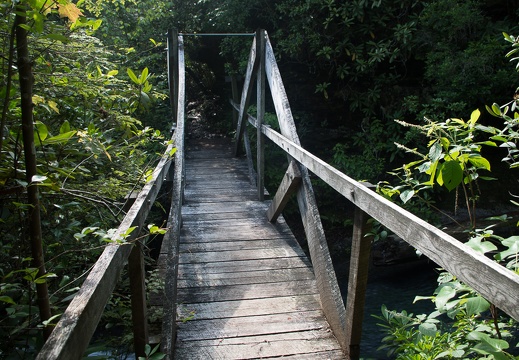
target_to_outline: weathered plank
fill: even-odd
[[[327,337],[322,336],[322,332],[314,331],[303,331],[295,333],[288,333],[288,335],[298,335],[296,336],[287,336],[287,334],[270,334],[259,336],[220,339],[216,340],[196,341],[186,342],[187,346],[179,348],[176,353],[179,358],[200,359],[248,359],[278,357],[282,354],[283,358],[291,356],[307,356],[311,359],[342,359],[343,355],[337,348],[333,346],[332,334],[328,332]]]
[[[184,273],[231,273],[245,270],[250,271],[284,269],[296,267],[311,267],[310,263],[308,259],[297,257],[292,258],[285,258],[282,262],[277,259],[275,259],[243,260],[245,261],[235,262],[231,261],[227,262],[207,263],[201,264],[183,264],[179,271],[179,276],[181,279]]]
[[[282,180],[269,208],[267,212],[267,217],[270,222],[275,222],[284,209],[290,198],[296,192],[301,182],[301,175],[299,169],[293,160],[289,165],[289,166]]]
[[[178,338],[179,342],[204,339],[216,339],[228,337],[246,336],[306,331],[311,330],[324,330],[328,328],[328,324],[324,319],[322,312],[318,311],[297,312],[260,316],[253,316],[221,319],[192,321],[187,321],[179,324]]]

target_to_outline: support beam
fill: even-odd
[[[275,222],[281,213],[288,202],[291,196],[296,193],[301,183],[301,175],[298,167],[295,161],[291,161],[287,170],[275,195],[267,212],[267,217],[270,222]]]
[[[148,323],[147,312],[145,273],[143,253],[142,254],[143,248],[141,242],[137,241],[134,245],[130,254],[128,262],[128,267],[130,283],[131,302],[134,342],[134,348],[136,357],[145,357],[145,345],[149,343]]]
[[[256,53],[258,66],[257,75],[257,137],[257,183],[258,197],[259,201],[264,201],[264,170],[265,166],[264,161],[264,153],[265,149],[264,140],[264,136],[261,131],[261,125],[263,124],[265,112],[265,90],[266,86],[265,71],[265,52],[266,34],[265,30],[259,29],[256,33]]]
[[[365,236],[370,232],[371,227],[368,223],[369,216],[362,210],[356,207],[355,211],[350,263],[350,267],[346,308],[346,339],[348,343],[349,355],[350,359],[360,359],[360,346],[366,294],[371,246],[373,240],[373,236]]]

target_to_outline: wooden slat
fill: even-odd
[[[267,212],[267,217],[270,222],[275,222],[284,209],[290,198],[294,193],[296,193],[301,182],[301,175],[299,169],[295,163],[296,162],[290,162],[289,167],[283,178],[279,187]]]

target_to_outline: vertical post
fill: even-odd
[[[240,100],[240,96],[238,92],[238,85],[236,75],[231,75],[231,84],[233,101],[235,104],[239,104]],[[232,129],[236,129],[238,121],[238,112],[233,108],[233,120]]]
[[[260,202],[264,200],[264,137],[261,130],[264,119],[265,109],[265,89],[266,85],[265,64],[265,53],[266,35],[265,30],[258,29],[256,33],[256,53],[258,65],[257,78],[257,182],[258,198]]]
[[[172,111],[173,117],[173,122],[176,123],[178,100],[178,29],[169,29],[167,36],[167,44],[168,54],[167,58],[168,70],[168,80],[170,99],[170,103]]]
[[[130,283],[132,316],[134,341],[134,345],[136,357],[145,357],[145,347],[149,340],[147,314],[146,292],[145,279],[145,272],[144,261],[142,251],[142,245],[138,240],[134,245],[130,254],[128,262]]]
[[[370,227],[367,221],[369,217],[365,212],[356,207],[354,218],[354,224],[351,253],[349,277],[346,310],[346,326],[345,330],[346,336],[346,351],[349,351],[349,359],[359,359],[360,355],[360,345],[364,310],[365,298],[369,268],[369,262],[371,250],[372,236],[367,237],[366,234],[370,231]]]

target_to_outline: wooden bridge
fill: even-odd
[[[371,238],[367,237],[367,218],[373,217],[433,261],[461,279],[514,319],[519,320],[519,277],[515,274],[373,192],[367,185],[356,182],[301,147],[275,57],[266,32],[259,30],[254,37],[241,99],[237,93],[232,104],[236,110],[236,138],[233,145],[220,141],[185,143],[184,124],[185,91],[183,37],[173,31],[168,34],[168,62],[172,105],[174,109],[176,125],[172,143],[166,150],[150,181],[145,185],[114,236],[115,239],[125,239],[107,247],[38,355],[38,359],[81,359],[124,266],[128,261],[132,295],[135,352],[142,356],[149,340],[147,314],[148,307],[144,281],[144,268],[138,230],[124,236],[133,225],[143,232],[147,214],[166,176],[172,176],[172,200],[168,224],[159,261],[165,282],[163,301],[164,314],[162,324],[161,348],[168,359],[232,359],[284,357],[298,359],[325,359],[358,358]],[[309,177],[309,170],[356,206],[347,297],[344,305],[335,275]],[[287,153],[286,173],[276,193],[267,201],[263,184],[264,172],[264,142],[267,138]],[[305,256],[281,215],[283,208],[291,196],[296,196],[311,258]],[[273,100],[279,124],[279,131],[263,124],[267,83]],[[255,166],[250,142],[245,130],[247,123],[256,129]],[[255,118],[247,114],[255,80],[257,97]],[[243,147],[247,157],[238,157]]]

